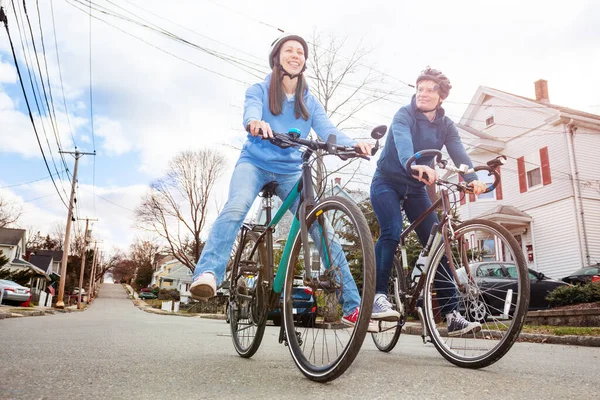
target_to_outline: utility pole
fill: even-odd
[[[95,274],[98,257],[97,256],[97,247],[98,241],[95,241],[94,252],[93,260],[92,265],[89,282],[88,303],[88,305],[91,301],[94,293],[95,279]]]
[[[80,273],[79,284],[78,299],[78,303],[77,308],[80,309],[82,308],[81,303],[83,283],[85,265],[86,261],[86,254],[87,246],[89,221],[97,221],[97,219],[86,218],[86,227],[84,233],[84,242],[83,244],[82,255]],[[90,295],[88,292],[88,300]],[[91,275],[90,278],[91,280]]]
[[[75,158],[75,163],[72,181],[72,185],[68,210],[68,216],[67,220],[64,245],[63,246],[63,255],[61,264],[60,277],[58,296],[56,304],[56,307],[60,309],[64,309],[64,299],[63,301],[66,278],[70,239],[71,223],[74,219],[73,216],[73,212],[75,192],[75,187],[77,175],[79,158],[85,155],[95,155],[95,153],[80,152],[76,150],[75,152],[59,151],[59,153],[68,154],[73,154]]]

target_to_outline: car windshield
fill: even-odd
[[[578,270],[570,274],[571,275],[595,275],[599,274],[599,268],[597,267],[585,267],[583,268]]]
[[[508,273],[511,278],[517,278],[517,273],[516,266],[514,265],[505,266]],[[529,278],[532,279],[539,279],[538,276],[537,276],[530,271],[529,272]]]

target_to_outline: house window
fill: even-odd
[[[495,124],[494,118],[493,114],[492,116],[487,117],[485,121],[486,124],[486,128],[491,126]]]
[[[539,151],[537,151],[525,156],[525,167],[527,179],[527,187],[531,188],[542,184],[541,166],[540,157]]]

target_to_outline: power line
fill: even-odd
[[[61,194],[59,190],[53,177],[41,144],[38,132],[34,121],[33,116],[27,95],[19,66],[14,47],[11,35],[9,30],[8,23],[8,19],[4,13],[3,18],[11,49],[21,88],[23,92],[29,115],[34,131],[44,162],[49,173],[56,191],[64,205],[68,208],[68,207]],[[14,10],[14,1],[12,4]]]
[[[6,186],[0,186],[0,190],[1,189],[16,187],[21,186],[33,183],[47,179],[51,177],[50,175],[34,180],[17,184],[14,184]],[[58,172],[61,173],[66,171],[64,170],[62,170]]]
[[[50,0],[51,13],[53,29],[55,48],[60,81],[62,94],[65,113],[69,126],[71,138],[76,151],[77,149],[77,145],[74,137],[68,109],[66,101],[66,97],[64,91],[64,87],[62,75],[62,71],[60,61],[58,45],[56,31],[55,17],[54,13],[53,2],[55,0]],[[67,168],[67,172],[69,171]]]

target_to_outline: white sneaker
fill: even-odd
[[[481,331],[481,324],[478,322],[469,322],[459,313],[456,310],[446,316],[448,331],[448,336],[460,336],[464,334],[472,332],[475,333]]]
[[[371,317],[375,320],[396,321],[400,319],[400,313],[393,309],[392,305],[387,299],[387,295],[378,293],[380,294],[376,294],[373,306],[373,309]]]
[[[196,300],[205,301],[212,297],[216,295],[216,279],[213,273],[209,272],[205,272],[200,275],[195,279],[190,288],[191,297]]]

